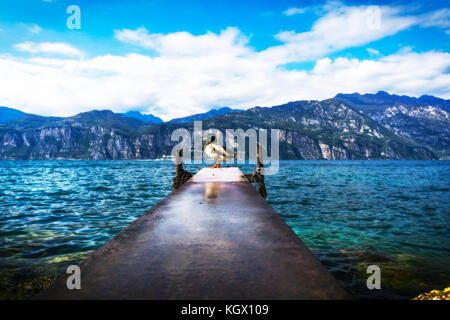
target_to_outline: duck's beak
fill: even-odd
[[[202,137],[204,138],[201,140],[206,141],[208,140],[208,137]]]

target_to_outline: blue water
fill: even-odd
[[[351,294],[358,298],[410,298],[422,292],[433,289],[441,289],[450,285],[450,240],[449,235],[450,209],[450,161],[282,161],[279,173],[266,178],[269,202],[286,222]],[[171,182],[175,169],[171,161],[0,161],[0,298],[25,297],[36,291],[42,277],[52,278],[64,272],[67,265],[80,261],[170,193]],[[382,290],[368,290],[365,284],[367,266],[373,264],[380,265]],[[196,172],[201,166],[186,166],[189,171]],[[253,166],[241,166],[244,172],[252,172]]]

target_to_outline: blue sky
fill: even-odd
[[[450,59],[449,54],[450,10],[444,1],[413,2],[409,1],[189,1],[128,1],[2,0],[0,4],[0,72],[4,75],[1,81],[0,104],[39,114],[52,115],[69,115],[93,109],[110,109],[119,112],[135,109],[167,119],[224,106],[245,108],[257,105],[266,106],[304,99],[326,99],[340,92],[375,92],[379,90],[417,96],[428,93],[450,99]],[[65,11],[70,4],[79,6],[81,13],[81,30],[67,29],[66,21],[69,16]]]

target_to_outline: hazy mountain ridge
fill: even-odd
[[[281,130],[280,141],[280,159],[433,159],[446,156],[449,152],[448,142],[449,114],[440,108],[429,106],[402,106],[398,105],[376,109],[369,112],[360,111],[336,98],[320,101],[299,101],[269,108],[256,107],[245,111],[229,112],[203,120],[203,129],[214,128],[224,131],[225,129],[276,128]],[[0,159],[153,159],[170,153],[176,142],[170,141],[172,130],[182,127],[193,131],[193,122],[170,122],[154,124],[107,110],[96,110],[65,118],[25,115],[14,121],[0,124]],[[412,130],[409,123],[421,122],[424,126],[417,126]],[[420,136],[426,128],[428,133],[426,137]]]
[[[20,118],[26,114],[26,113],[23,112],[19,110],[6,107],[0,107],[0,123],[5,123],[7,122],[16,120]]]
[[[137,111],[128,111],[130,112],[122,113],[122,115],[129,117],[138,119],[145,122],[154,123],[161,123],[164,121],[161,119],[151,114],[142,114],[141,112]]]
[[[222,107],[224,108],[210,110],[210,111],[203,113],[196,114],[182,118],[176,118],[168,121],[170,122],[183,123],[188,123],[194,121],[203,120],[208,119],[212,117],[226,114],[230,112],[239,112],[244,110],[236,109],[232,109],[228,107]]]

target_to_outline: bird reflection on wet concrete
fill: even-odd
[[[207,182],[206,184],[205,182],[204,195],[204,200],[208,203],[216,203],[217,200],[219,195],[219,191],[220,187],[218,183],[214,182]]]

